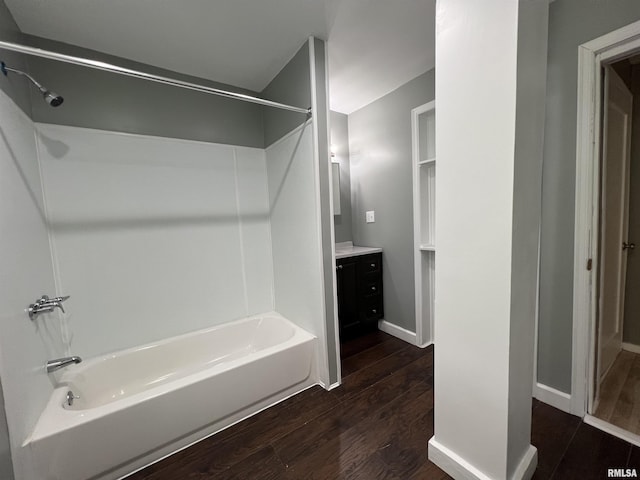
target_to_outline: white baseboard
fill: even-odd
[[[622,439],[636,446],[640,446],[640,436],[623,429],[591,415],[588,414],[584,416],[584,423],[595,427],[605,432]]]
[[[462,480],[492,480],[490,477],[476,468],[464,459],[449,449],[440,444],[433,436],[429,441],[428,446],[428,458],[440,468],[455,479]],[[534,474],[537,464],[537,449],[530,445],[510,480],[530,480]]]
[[[519,464],[511,478],[511,480],[530,480],[533,476],[535,472],[537,466],[538,460],[538,455],[537,448],[530,444],[527,451],[521,460]]]
[[[322,382],[320,382],[321,386],[326,390],[330,391],[340,386],[341,384],[341,382],[336,382],[330,385],[329,385],[328,389]]]
[[[640,354],[640,346],[634,344],[628,343],[624,342],[626,343],[622,343],[622,349],[629,352],[637,354]]]
[[[536,383],[533,393],[533,397],[544,403],[546,403],[567,413],[571,413],[571,395],[540,383]]]
[[[415,332],[412,332],[396,325],[390,323],[385,320],[380,320],[378,323],[378,328],[382,331],[393,336],[413,345],[417,345],[417,337]]]

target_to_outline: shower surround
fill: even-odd
[[[140,450],[130,449],[135,458],[114,457],[105,462],[95,458],[84,463],[78,478],[116,478],[198,439],[316,383],[328,386],[337,382],[336,339],[333,333],[333,301],[332,236],[323,227],[331,224],[328,153],[326,98],[322,97],[324,49],[317,39],[309,39],[286,68],[275,79],[267,98],[312,107],[313,115],[270,116],[267,111],[239,108],[211,109],[209,102],[192,102],[191,95],[174,95],[170,87],[144,88],[93,72],[105,91],[131,88],[126,101],[103,109],[90,109],[92,96],[76,69],[35,62],[37,77],[61,92],[66,100],[55,112],[21,110],[10,97],[0,91],[0,178],[1,182],[0,226],[5,235],[0,261],[3,278],[0,347],[0,369],[16,480],[60,478],[79,443],[89,445],[110,428],[117,432],[128,410],[148,420],[135,428],[154,438],[153,422],[168,422],[161,406],[180,397],[189,413],[201,412],[199,423],[190,417],[172,422],[159,438],[162,446],[140,443]],[[84,358],[81,369],[117,352],[128,351],[228,325],[267,312],[294,328],[297,341],[285,340],[244,356],[202,369],[197,360],[186,370],[199,372],[159,386],[151,399],[141,393],[97,406],[91,387],[75,403],[82,413],[61,409],[67,382],[81,388],[101,382],[95,368],[87,368],[87,382],[66,376],[77,368],[46,375],[46,360],[72,354]],[[236,145],[238,135],[223,129],[225,143],[187,139],[182,133],[215,131],[228,121],[242,129],[242,118],[255,141],[256,125],[265,125],[264,140]],[[145,383],[144,376],[127,382],[125,373],[142,372],[149,357],[131,356],[124,363],[105,362],[102,372],[115,388]],[[194,121],[183,108],[164,116],[160,130],[146,103],[155,94],[202,105]],[[41,295],[71,295],[63,313],[44,314],[31,321],[24,308]],[[229,410],[219,398],[220,387],[232,398],[242,397],[239,409]],[[240,396],[248,369],[262,387]],[[205,377],[219,379],[194,396]],[[272,337],[269,329],[255,329],[264,340]],[[218,340],[212,340],[209,353],[216,357]],[[83,424],[70,418],[74,416],[97,421]],[[57,436],[71,441],[49,441]]]

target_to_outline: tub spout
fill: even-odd
[[[78,356],[72,356],[70,357],[66,357],[48,361],[46,365],[46,369],[47,373],[52,373],[71,364],[78,364],[83,360]]]

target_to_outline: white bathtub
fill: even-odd
[[[88,360],[66,369],[25,447],[30,449],[40,480],[77,480],[118,478],[229,425],[315,383],[315,337],[276,313],[269,313]],[[68,390],[79,396],[71,407],[65,404]]]

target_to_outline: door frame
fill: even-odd
[[[597,287],[599,275],[598,266],[600,181],[599,160],[601,145],[602,80],[600,72],[603,66],[640,51],[640,20],[579,46],[578,57],[577,128],[574,248],[572,371],[571,413],[582,416],[588,413],[595,368],[596,316],[598,306]],[[587,262],[591,259],[592,269],[587,271]]]

